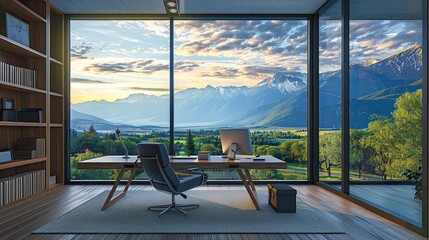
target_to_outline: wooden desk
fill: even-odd
[[[264,161],[255,161],[251,158],[241,157],[235,160],[231,160],[217,156],[211,156],[210,160],[188,159],[174,159],[174,157],[170,157],[170,164],[175,170],[197,167],[205,169],[235,169],[238,173],[249,195],[257,210],[260,210],[257,193],[249,171],[249,169],[285,169],[287,164],[283,161],[271,156],[263,156],[257,157],[265,159]],[[122,156],[106,156],[102,157],[78,162],[77,167],[79,169],[121,169],[119,174],[101,210],[103,211],[113,204],[125,195],[131,183],[137,169],[141,167],[140,163],[135,166],[135,161],[137,160],[137,156],[132,156],[128,159],[123,159]],[[115,197],[113,199],[113,196],[123,176],[126,171],[131,171],[131,174],[123,191]]]

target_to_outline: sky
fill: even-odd
[[[193,87],[202,88],[208,85],[217,86],[253,86],[276,73],[293,71],[306,72],[307,65],[307,22],[300,20],[203,20],[183,20],[174,22],[175,92]],[[169,21],[151,20],[128,21],[98,20],[72,20],[71,25],[71,102],[76,103],[94,100],[104,100],[111,101],[126,97],[131,94],[140,93],[158,96],[169,93]],[[371,59],[380,60],[414,45],[421,45],[421,21],[351,21],[351,63],[355,64]],[[340,65],[341,39],[341,27],[338,21],[327,20],[320,23],[320,72],[337,70]]]

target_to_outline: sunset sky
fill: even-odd
[[[202,88],[209,84],[215,86],[252,86],[277,72],[294,71],[306,72],[307,54],[307,22],[295,20],[244,21],[232,20],[224,21],[175,21],[175,90],[179,91],[191,87]],[[136,93],[158,95],[167,94],[169,90],[169,21],[142,20],[138,21],[118,21],[72,20],[71,25],[71,59],[72,103],[103,99],[111,101]],[[371,58],[382,59],[416,44],[421,45],[421,21],[351,21],[351,63],[355,64]],[[338,22],[325,22],[321,21],[321,72],[335,70],[339,67],[341,29]],[[329,44],[329,52],[322,49]]]

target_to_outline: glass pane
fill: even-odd
[[[194,21],[175,21],[175,152],[179,155],[195,154],[201,150],[207,150],[214,154],[222,154],[218,129],[222,127],[250,128],[251,132],[254,154],[271,155],[288,162],[288,169],[270,170],[251,170],[254,179],[297,180],[305,180],[307,176],[306,139],[307,117],[307,21],[297,20],[236,20],[230,21],[196,20]],[[208,171],[210,179],[215,180],[240,179],[235,171],[217,171]]]
[[[340,17],[341,13],[340,0],[320,16],[319,27],[319,121],[319,176],[320,182],[324,182],[337,189],[341,189],[341,79],[342,75],[341,70],[341,45],[342,41],[341,32],[342,25]]]
[[[71,46],[70,50],[71,60],[71,146],[70,150],[71,172],[71,180],[98,180],[115,179],[119,170],[82,170],[76,168],[76,162],[105,155],[123,155],[125,151],[119,138],[115,133],[115,129],[119,128],[130,155],[137,155],[136,144],[141,141],[154,141],[168,143],[169,105],[169,21],[121,21],[105,20],[97,21],[87,20],[83,21],[73,20],[71,24]]]
[[[421,16],[422,1],[406,0],[382,1],[384,5],[375,4],[369,9],[365,4],[371,5],[372,1],[351,0],[350,40],[350,179],[351,183],[350,190],[351,195],[420,227],[422,226],[422,212],[421,191],[417,186],[421,181],[422,147],[422,24]]]

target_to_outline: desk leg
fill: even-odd
[[[243,169],[237,169],[237,171],[248,193],[257,210],[260,210],[257,193],[250,174],[248,169],[246,168],[244,168],[245,175],[242,170]]]
[[[101,209],[101,211],[104,211],[105,210],[116,202],[120,199],[125,196],[132,181],[136,172],[137,168],[133,168],[131,171],[131,174],[123,191],[116,196],[114,198],[113,196],[124,174],[128,169],[123,169],[122,168],[112,188]]]

